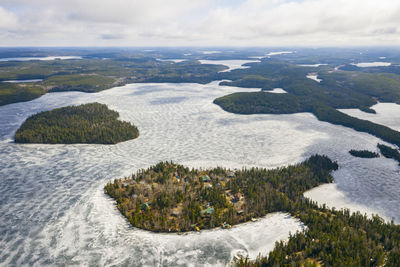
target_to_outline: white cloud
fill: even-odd
[[[111,1],[91,0],[60,0],[56,1],[46,0],[2,0],[3,9],[0,6],[0,35],[4,41],[4,45],[152,45],[286,45],[375,45],[400,44],[399,28],[400,22],[400,1],[350,0],[216,0],[145,0],[115,0]]]
[[[18,20],[17,16],[13,13],[5,9],[0,6],[0,30],[7,31],[14,30],[17,26],[18,24]]]

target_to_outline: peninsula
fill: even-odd
[[[300,164],[271,170],[260,168],[243,169],[234,171],[222,168],[217,168],[206,170],[191,169],[171,162],[161,162],[145,170],[141,170],[131,176],[108,183],[105,187],[105,192],[117,201],[117,207],[133,226],[156,232],[181,232],[219,227],[229,228],[233,225],[252,220],[271,212],[291,210],[294,204],[301,200],[303,192],[324,183],[332,182],[331,171],[337,169],[337,164],[326,157],[317,155],[312,157]]]

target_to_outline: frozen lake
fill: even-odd
[[[362,119],[369,120],[373,122],[387,126],[397,131],[400,131],[400,105],[393,103],[379,103],[371,107],[373,109],[377,112],[375,114],[363,112],[358,109],[341,109],[340,111],[352,116]]]
[[[242,66],[247,63],[251,63],[260,62],[260,60],[200,60],[198,61],[202,64],[207,64],[224,65],[228,67],[228,69],[220,71],[221,72],[228,72],[235,69],[242,69],[251,68],[248,66]]]
[[[3,81],[1,82],[10,83],[24,83],[39,82],[44,80],[42,79],[30,79],[28,80],[9,80]]]
[[[273,93],[280,94],[287,93],[284,89],[280,88],[275,88],[272,90],[263,90],[264,92],[269,93]]]
[[[325,154],[338,161],[340,169],[334,173],[336,183],[327,189],[323,186],[311,191],[313,198],[321,201],[330,200],[332,205],[343,205],[370,213],[377,212],[386,218],[394,217],[399,223],[400,213],[398,206],[400,202],[399,168],[394,160],[382,158],[370,159],[354,158],[347,151],[351,149],[375,149],[377,142],[383,142],[372,136],[346,128],[319,121],[310,113],[287,115],[238,115],[225,112],[212,103],[215,98],[234,92],[260,90],[220,86],[217,81],[206,85],[194,84],[132,84],[92,94],[77,92],[49,93],[33,101],[8,105],[0,107],[0,259],[0,265],[187,265],[191,264],[228,265],[234,253],[243,252],[255,257],[259,253],[265,254],[273,248],[275,241],[287,238],[289,231],[294,232],[302,228],[302,223],[284,213],[270,214],[257,222],[239,225],[229,230],[215,230],[182,235],[155,234],[132,228],[120,214],[113,201],[103,193],[103,186],[109,180],[126,175],[163,160],[170,160],[193,167],[210,167],[221,166],[235,168],[246,166],[257,166],[271,168],[300,162],[315,153]],[[104,103],[121,114],[121,119],[134,123],[141,131],[138,139],[114,145],[21,145],[12,143],[13,134],[28,116],[41,111],[74,104],[94,102]]]
[[[313,73],[309,73],[311,74],[306,75],[306,78],[308,78],[315,81],[319,83],[323,80],[318,78],[318,74]]]
[[[326,66],[329,64],[301,64],[296,66],[307,67],[315,67]]]
[[[388,62],[362,62],[361,63],[357,63],[357,64],[354,63],[350,64],[358,67],[382,67],[389,66],[392,64]]]
[[[0,62],[7,61],[29,61],[38,60],[42,61],[57,60],[63,60],[78,59],[82,59],[82,57],[80,56],[48,56],[46,57],[23,57],[5,58],[0,58]]]
[[[178,63],[183,62],[187,59],[156,59],[159,61],[167,62],[171,62]]]
[[[268,54],[265,55],[268,56],[273,56],[277,55],[290,54],[295,53],[292,51],[277,51],[273,52],[269,52]]]

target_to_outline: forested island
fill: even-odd
[[[137,127],[128,122],[118,120],[119,115],[118,112],[111,110],[104,104],[96,103],[90,103],[77,106],[70,106],[38,113],[28,118],[17,131],[15,135],[15,143],[35,143],[58,144],[73,144],[77,143],[100,144],[113,144],[137,138],[139,134]]]
[[[353,150],[353,149],[349,151],[350,154],[355,157],[366,158],[375,158],[379,157],[379,154],[375,152],[373,152],[366,150]]]

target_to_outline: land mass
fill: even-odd
[[[399,166],[400,164],[400,153],[398,149],[395,149],[390,147],[383,144],[378,144],[377,146],[379,149],[382,155],[387,158],[391,158],[399,162]]]
[[[228,68],[222,65],[202,64],[196,60],[189,60],[184,62],[176,63],[168,61],[162,61],[139,54],[128,54],[123,56],[114,56],[106,59],[94,57],[82,59],[45,61],[12,61],[0,62],[0,106],[18,102],[29,101],[49,92],[72,91],[80,91],[90,93],[98,92],[106,89],[131,83],[146,82],[186,82],[207,83],[217,79],[217,72]],[[28,80],[30,79],[40,79],[40,81],[16,83],[11,83],[5,81],[9,80]]]
[[[268,257],[259,257],[254,262],[242,257],[235,265],[240,266],[383,266],[400,266],[400,226],[385,222],[378,215],[370,218],[357,212],[352,214],[347,209],[338,211],[328,208],[324,205],[320,206],[303,196],[305,191],[324,183],[332,182],[331,171],[336,170],[338,165],[325,156],[316,155],[299,164],[271,170],[255,168],[232,171],[224,168],[217,168],[206,170],[191,169],[171,162],[162,162],[145,170],[141,170],[131,176],[109,182],[104,188],[106,193],[116,200],[118,209],[129,221],[135,227],[156,232],[180,232],[207,229],[218,227],[227,228],[239,223],[254,220],[271,212],[280,211],[287,212],[301,221],[307,226],[302,232],[292,233],[287,241],[277,242],[273,251],[270,252]]]
[[[222,168],[216,168],[208,170],[191,169],[171,162],[162,162],[145,170],[141,170],[131,176],[108,183],[105,187],[105,192],[117,201],[117,207],[133,226],[144,229],[157,232],[180,232],[218,227],[229,227],[233,225],[266,215],[271,212],[290,210],[291,200],[298,201],[304,192],[322,183],[332,182],[331,171],[337,169],[337,164],[326,157],[317,155],[300,164],[272,170],[260,168],[245,169],[233,171]]]
[[[386,126],[353,117],[336,109],[357,108],[365,112],[377,113],[370,107],[378,102],[389,102],[400,103],[400,77],[399,72],[393,73],[384,73],[384,69],[380,68],[380,72],[367,72],[359,70],[343,71],[331,66],[306,67],[293,64],[289,61],[264,60],[260,63],[252,63],[251,68],[236,70],[222,74],[224,79],[231,80],[222,82],[219,85],[237,86],[247,88],[261,88],[262,92],[251,92],[237,93],[218,98],[213,102],[229,112],[241,114],[288,114],[302,112],[312,112],[319,120],[352,128],[358,131],[369,133],[390,143],[400,146],[400,133]],[[275,88],[283,88],[288,94],[272,94],[267,92]],[[320,78],[319,82],[306,77],[312,72]]]
[[[375,152],[373,152],[366,150],[353,150],[353,149],[349,151],[350,154],[355,157],[366,158],[375,158],[379,157],[379,154]]]
[[[69,106],[39,113],[28,118],[17,131],[15,135],[15,143],[37,143],[60,144],[86,143],[91,144],[113,144],[137,138],[139,134],[137,127],[128,122],[118,120],[119,115],[118,112],[111,110],[104,104],[96,103],[90,103],[77,106]]]
[[[370,121],[356,118],[341,112],[311,97],[297,96],[290,94],[274,94],[262,92],[249,92],[235,93],[215,99],[214,103],[218,105],[226,111],[239,114],[289,114],[301,112],[312,112],[319,120],[328,122],[332,124],[345,126],[363,132],[369,133],[390,143],[400,146],[400,132],[394,130],[386,126],[374,123]]]

